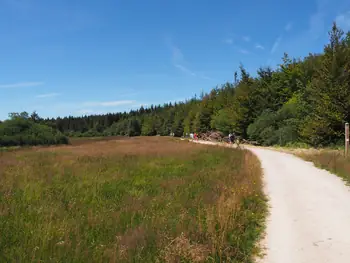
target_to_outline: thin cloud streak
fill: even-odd
[[[338,26],[345,31],[346,31],[350,30],[350,11],[347,12],[339,15],[338,15],[335,20]]]
[[[328,11],[328,5],[332,2],[328,0],[318,0],[316,1],[317,5],[317,9],[316,12],[311,15],[309,19],[309,28],[308,33],[309,37],[312,37],[314,41],[315,40],[319,38],[324,32],[325,28],[325,18]]]
[[[246,42],[250,42],[251,38],[248,36],[243,36],[242,39]]]
[[[275,41],[271,49],[270,53],[273,54],[274,54],[277,49],[279,46],[282,39],[282,38],[280,35]]]
[[[17,88],[28,87],[32,87],[44,85],[44,82],[21,82],[17,83],[9,84],[4,84],[0,85],[0,88]]]
[[[232,45],[233,43],[233,39],[229,38],[227,40],[226,38],[223,42],[227,44]]]
[[[328,0],[316,0],[316,7],[314,11],[309,16],[308,20],[308,24],[305,29],[298,32],[294,32],[296,33],[293,37],[288,39],[288,42],[283,42],[283,50],[293,49],[297,46],[311,46],[311,43],[315,43],[321,37],[326,36],[326,29],[325,24],[326,18],[330,8],[332,7],[332,1]]]
[[[98,102],[89,102],[83,103],[84,106],[97,107],[109,107],[120,106],[133,104],[137,101],[133,100],[119,100],[117,101]]]
[[[182,52],[178,47],[174,46],[172,46],[172,52],[173,52],[172,56],[173,62],[179,62],[184,61],[184,56]]]
[[[255,48],[258,49],[264,50],[265,49],[264,46],[260,45],[261,44],[257,44],[256,43]]]
[[[243,54],[250,54],[250,52],[248,50],[244,49],[239,49],[239,52]]]
[[[216,80],[203,74],[200,74],[199,77],[206,80],[210,80],[214,81]]]
[[[267,60],[266,65],[272,67],[276,64],[275,60],[274,60],[270,58],[270,59]]]
[[[130,106],[134,109],[137,108],[144,107],[144,108],[148,106],[150,104],[144,103],[136,103],[138,104],[134,104]]]
[[[44,98],[55,97],[61,95],[58,93],[49,93],[45,94],[41,94],[36,96],[36,98]]]
[[[206,80],[214,80],[213,78],[209,77],[204,74],[202,74],[196,73],[190,70],[182,65],[178,64],[174,65],[174,66],[179,69],[185,73],[194,77],[198,77]]]
[[[185,66],[182,64],[186,64],[183,53],[182,52],[179,48],[173,45],[171,45],[172,51],[172,62],[174,66],[183,72],[190,75],[195,76],[197,75]]]
[[[208,80],[212,80],[213,79],[203,74],[198,73],[190,69],[186,66],[184,66],[188,64],[186,61],[182,51],[181,50],[181,49],[171,43],[170,42],[170,46],[172,51],[172,63],[174,67],[178,69],[184,73],[194,77],[196,77]]]
[[[284,28],[286,32],[290,31],[291,30],[293,26],[292,22],[290,22],[286,24],[285,28]]]
[[[94,111],[90,109],[83,109],[79,110],[76,112],[77,114],[86,115],[94,113]]]
[[[193,72],[184,66],[179,64],[174,64],[175,67],[188,74],[192,76],[197,76],[196,73]]]

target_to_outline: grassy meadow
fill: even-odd
[[[259,252],[256,243],[263,230],[266,211],[266,201],[262,192],[261,171],[259,160],[248,151],[193,144],[169,138],[152,137],[142,138],[83,141],[66,146],[38,147],[0,152],[0,262],[194,262],[252,262],[252,257]]]

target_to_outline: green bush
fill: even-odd
[[[35,122],[24,114],[20,114],[12,115],[11,119],[5,121],[0,124],[0,146],[3,147],[14,146],[37,145],[47,145],[64,144],[68,144],[69,142],[68,138],[61,133],[55,129],[46,125],[37,123]]]
[[[276,112],[269,110],[264,111],[253,123],[248,126],[247,133],[250,139],[258,141],[261,145],[279,145],[284,146],[298,141],[299,137],[298,131],[299,129],[299,121],[296,117],[299,113],[296,104],[297,98],[293,97],[287,102]]]

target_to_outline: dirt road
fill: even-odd
[[[266,249],[266,257],[260,261],[266,263],[350,263],[350,188],[338,177],[316,167],[312,164],[304,161],[290,154],[259,148],[248,148],[257,155],[261,161],[264,172],[264,178],[265,190],[270,200],[270,215],[267,222],[266,238],[262,244]]]
[[[260,158],[264,172],[265,190],[270,199],[270,215],[267,223],[266,256],[262,262],[271,263],[331,263],[350,263],[350,189],[342,180],[326,171],[315,168],[313,164],[304,161],[289,154],[256,148],[250,149]]]

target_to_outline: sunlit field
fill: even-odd
[[[260,163],[254,155],[247,151],[200,145],[174,139],[157,137],[140,138],[80,141],[67,146],[39,147],[0,152],[0,262],[186,262],[250,262],[258,252],[256,244],[263,229],[266,205],[262,189]]]

